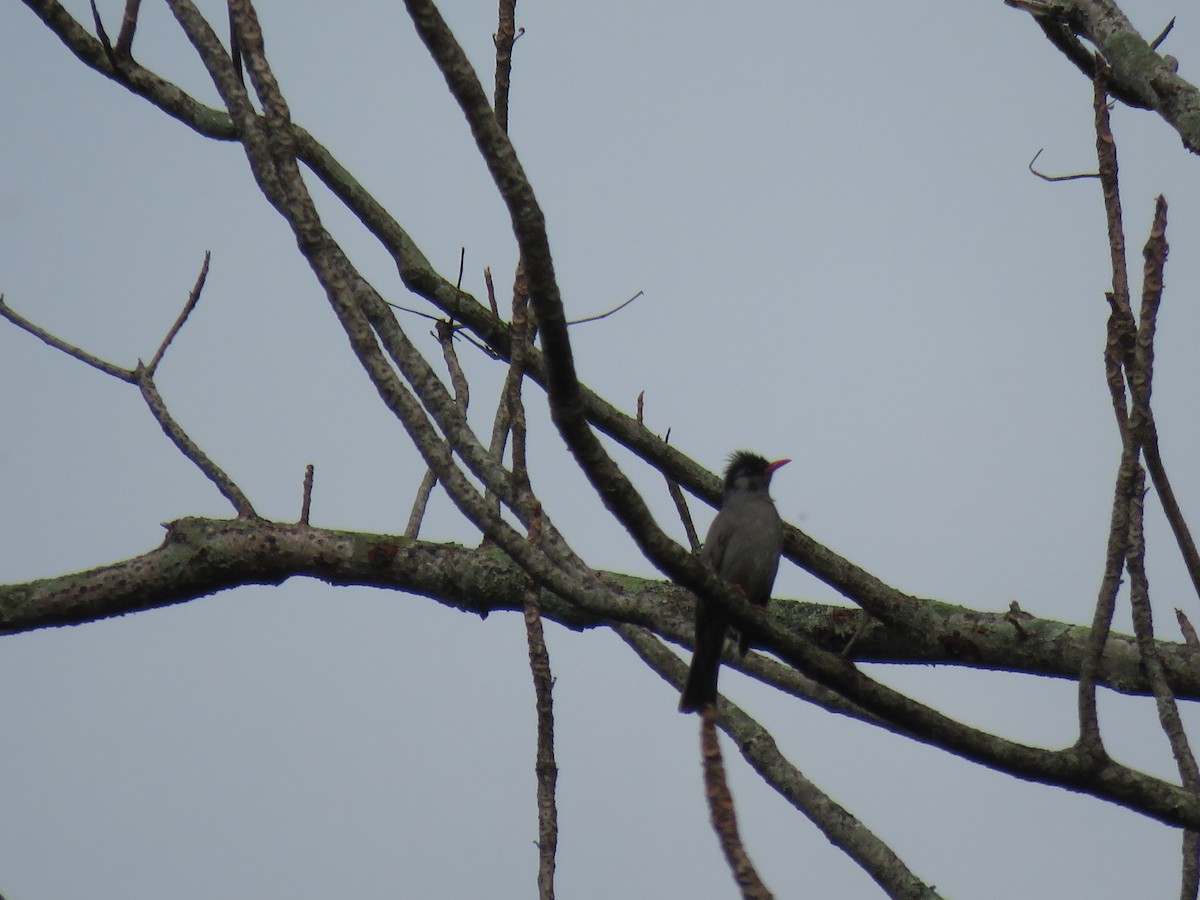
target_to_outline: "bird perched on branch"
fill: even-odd
[[[769,462],[761,456],[747,451],[737,451],[731,457],[725,472],[724,488],[721,506],[708,531],[700,555],[704,562],[753,604],[765,607],[769,601],[781,554],[783,534],[782,522],[768,491],[772,473],[791,460],[785,459]],[[729,621],[726,613],[701,597],[697,597],[694,651],[690,668],[679,706],[681,712],[698,712],[716,701],[719,668]],[[739,638],[739,652],[744,656],[750,646],[744,635]]]

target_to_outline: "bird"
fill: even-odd
[[[772,462],[753,452],[741,450],[732,453],[724,474],[724,486],[721,506],[708,531],[701,550],[701,560],[753,604],[765,607],[769,601],[782,552],[783,528],[781,519],[768,490],[774,472],[791,460],[783,459]],[[729,622],[726,613],[701,597],[696,598],[694,653],[679,704],[680,713],[697,712],[716,702],[719,668]],[[746,635],[739,636],[739,652],[743,657],[750,648]]]

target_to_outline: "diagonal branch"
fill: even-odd
[[[133,384],[137,381],[136,373],[132,370],[122,368],[93,355],[55,336],[25,318],[7,305],[2,294],[0,294],[0,316],[52,347],[106,374],[125,382]]]
[[[232,504],[239,518],[256,518],[257,514],[249,499],[233,480],[191,439],[169,412],[148,370],[140,365],[134,372],[138,376],[137,385],[149,409],[165,434],[183,455],[197,466],[202,472]]]
[[[231,503],[239,517],[252,518],[258,516],[247,496],[225,472],[203,452],[170,414],[154,382],[152,369],[139,362],[133,370],[127,370],[99,358],[51,334],[23,317],[6,305],[0,294],[0,315],[49,345],[115,378],[138,387],[151,413],[169,439],[218,489]],[[159,347],[152,362],[153,367],[159,363],[166,348],[183,324],[199,297],[207,271],[209,257],[206,253],[204,265],[185,308]]]
[[[748,762],[775,790],[818,827],[830,841],[854,860],[892,897],[907,900],[935,900],[939,895],[931,888],[926,887],[892,850],[856,818],[805,777],[779,750],[770,733],[735,704],[723,699],[719,702],[717,724],[735,743]],[[686,667],[679,658],[643,629],[623,624],[616,629],[642,660],[678,692],[682,689],[686,676]]]
[[[1200,152],[1200,90],[1178,75],[1178,62],[1172,57],[1156,53],[1157,40],[1153,44],[1140,35],[1114,0],[1005,0],[1006,4],[1030,12],[1048,38],[1091,80],[1099,74],[1097,62],[1079,41],[1080,37],[1095,47],[1112,73],[1111,93],[1127,105],[1155,111],[1179,134],[1185,147],[1194,153]]]
[[[184,307],[180,314],[164,338],[146,369],[146,373],[152,377],[155,373],[168,347],[183,326],[198,302],[207,277],[211,257],[211,253],[206,250],[200,272]]]

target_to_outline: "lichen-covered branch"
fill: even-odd
[[[1004,0],[1007,4],[1031,13],[1053,43],[1090,79],[1096,75],[1096,66],[1078,39],[1083,38],[1096,49],[1112,72],[1112,94],[1127,104],[1155,111],[1179,134],[1185,147],[1194,153],[1200,153],[1200,92],[1197,87],[1178,75],[1178,60],[1161,53],[1135,29],[1119,6],[1112,0]]]

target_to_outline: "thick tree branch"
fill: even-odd
[[[343,532],[255,520],[218,521],[185,518],[169,525],[165,544],[145,556],[87,572],[0,588],[0,633],[81,622],[168,605],[245,584],[277,584],[296,574],[314,577],[331,584],[388,587],[435,598],[446,605],[483,615],[494,610],[522,610],[526,576],[501,553],[408,541],[400,537]],[[967,728],[903,698],[855,674],[849,663],[843,663],[847,674],[836,687],[869,710],[901,711],[908,735],[1031,780],[1062,786],[1116,802],[1172,824],[1200,827],[1200,802],[1189,792],[1111,762],[1099,767],[1070,751],[1039,750]],[[690,610],[688,595],[677,588],[614,575],[580,597],[585,603],[567,602],[549,592],[541,593],[542,614],[573,628],[605,626],[617,621],[686,636]],[[1199,696],[1200,676],[1194,672],[1198,651],[1178,645],[1155,643],[1164,661],[1177,654],[1191,672],[1191,688],[1177,691],[1178,696]]]
[[[334,584],[389,588],[427,596],[449,606],[485,616],[494,611],[519,611],[524,588],[520,569],[497,551],[406,540],[403,536],[340,531],[269,522],[186,518],[170,524],[168,541],[158,550],[113,566],[0,588],[0,631],[13,633],[62,624],[77,624],[139,610],[157,608],[245,584],[277,583],[293,576],[313,576]],[[1089,629],[1034,616],[1024,618],[1019,636],[1005,613],[987,613],[938,602],[935,624],[927,636],[903,636],[865,619],[860,611],[814,603],[778,600],[767,614],[778,626],[836,653],[859,631],[852,658],[860,662],[927,665],[964,665],[997,671],[1074,679],[1088,640]],[[571,629],[604,627],[612,621],[641,625],[682,646],[690,646],[693,615],[692,594],[671,584],[613,572],[600,572],[600,580],[609,587],[595,611],[575,606],[544,590],[540,600],[544,615]],[[1149,695],[1134,638],[1114,633],[1105,643],[1099,683],[1119,693]],[[1173,691],[1183,699],[1200,700],[1200,648],[1157,640],[1156,647]],[[759,654],[749,654],[742,664],[733,653],[726,661],[769,683],[787,687],[786,676],[796,673]],[[180,544],[189,546],[187,564],[174,568],[165,563],[163,554]],[[445,569],[432,579],[418,562]],[[114,587],[128,581],[134,600]],[[387,562],[404,548],[394,567]]]
[[[1030,12],[1048,37],[1089,78],[1096,76],[1096,66],[1075,36],[1081,37],[1094,46],[1112,72],[1111,94],[1127,104],[1155,111],[1179,134],[1185,147],[1194,153],[1200,152],[1200,90],[1177,74],[1178,64],[1173,57],[1159,54],[1133,26],[1117,4],[1111,0],[1004,0],[1010,5]]]

